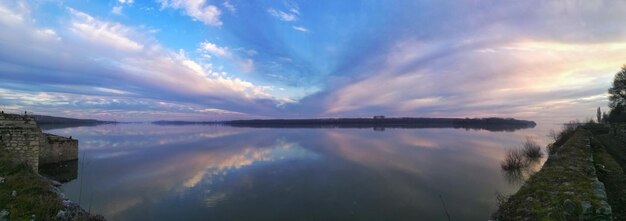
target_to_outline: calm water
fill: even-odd
[[[52,133],[71,136],[80,140],[80,155],[78,177],[62,186],[67,196],[92,212],[103,215],[110,220],[447,220],[444,205],[453,220],[486,220],[495,208],[495,192],[513,194],[519,187],[519,183],[511,182],[502,172],[499,165],[507,149],[519,145],[523,138],[529,135],[544,145],[548,128],[539,124],[537,128],[509,132],[469,131],[462,129],[387,129],[381,132],[370,129],[261,129],[195,125],[185,126],[160,126],[148,124],[123,124],[48,130]]]

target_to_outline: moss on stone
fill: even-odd
[[[495,213],[493,218],[497,220],[610,220],[610,212],[602,209],[607,207],[605,199],[594,191],[594,181],[598,182],[592,159],[592,152],[589,144],[590,132],[579,127],[570,139],[561,146],[556,154],[551,155],[541,170],[530,177],[517,193],[511,196],[500,205],[499,210]]]
[[[614,220],[626,220],[626,175],[624,172],[624,165],[626,165],[625,154],[626,156],[626,144],[625,144],[614,137],[607,134],[598,135],[592,144],[594,148],[594,159],[599,179],[605,184],[609,203],[612,207],[613,217]],[[608,151],[615,152],[612,154]]]

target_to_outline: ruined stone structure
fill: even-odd
[[[33,171],[38,171],[39,166],[44,164],[55,163],[71,160],[76,160],[78,156],[78,141],[74,139],[43,133],[37,125],[36,121],[32,117],[24,115],[8,114],[0,113],[0,151],[4,154],[9,154],[16,160],[24,162],[32,167]]]
[[[39,156],[39,165],[43,165],[47,164],[63,162],[72,160],[76,160],[78,155],[78,141],[74,139],[64,137],[46,133],[42,133],[42,138],[40,143]]]

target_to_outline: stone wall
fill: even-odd
[[[25,162],[32,167],[34,171],[38,171],[39,149],[40,145],[41,131],[32,117],[22,115],[4,114],[0,114],[0,151],[9,155],[10,155],[19,161]]]
[[[64,162],[64,161],[75,160],[78,158],[78,141],[74,139],[48,134],[44,134],[38,126],[34,118],[24,115],[10,114],[0,113],[0,153],[9,155],[18,161],[24,162],[31,166],[34,171],[38,171],[39,166],[44,164]]]
[[[498,210],[494,215],[494,220],[611,220],[612,214],[611,207],[607,201],[606,191],[603,183],[599,181],[595,167],[591,145],[592,133],[579,127],[571,138],[559,148],[557,154],[550,156],[540,171],[532,175],[516,193],[500,203]]]
[[[78,142],[77,140],[56,135],[43,133],[42,136],[39,153],[39,164],[42,165],[67,161],[76,160],[78,155]]]

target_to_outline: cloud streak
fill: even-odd
[[[270,15],[279,19],[282,21],[288,22],[292,22],[297,20],[298,19],[297,14],[283,11],[272,8],[270,8],[267,10]]]
[[[183,10],[185,14],[207,25],[212,26],[220,26],[224,23],[220,20],[221,11],[217,6],[209,4],[204,0],[160,0],[161,6],[163,8],[171,8]]]
[[[40,101],[5,97],[0,99],[3,105],[37,110],[69,108],[74,111],[88,107],[96,113],[148,110],[160,118],[168,112],[177,117],[187,114],[194,119],[198,113],[208,113],[206,118],[230,116],[234,118],[265,117],[315,117],[387,115],[402,116],[507,116],[528,118],[556,116],[579,118],[593,114],[596,106],[606,106],[606,91],[614,74],[626,60],[626,35],[621,17],[626,11],[626,2],[543,2],[537,1],[489,4],[472,1],[446,1],[438,2],[416,1],[393,4],[320,1],[322,8],[307,2],[251,2],[225,1],[218,3],[203,1],[161,0],[156,5],[124,2],[115,2],[126,15],[103,19],[110,14],[111,5],[106,6],[106,13],[100,15],[96,9],[61,6],[60,14],[46,22],[46,13],[23,2],[0,3],[0,40],[0,88],[6,93],[49,99]],[[165,107],[158,102],[176,104],[177,109]],[[137,10],[148,7],[162,8],[154,11]],[[154,27],[162,31],[153,32],[144,27]],[[166,19],[154,21],[159,15]]]
[[[12,31],[0,34],[3,50],[0,54],[2,60],[0,64],[1,78],[9,80],[2,84],[6,87],[13,87],[15,93],[25,84],[36,84],[38,90],[61,89],[66,95],[54,97],[60,100],[68,94],[76,94],[74,103],[80,103],[82,99],[92,100],[81,95],[86,92],[78,88],[87,87],[108,89],[99,91],[100,95],[97,99],[119,100],[138,99],[159,100],[205,106],[200,109],[223,109],[227,107],[233,108],[222,113],[233,113],[248,112],[255,106],[281,101],[268,93],[267,86],[259,86],[223,72],[214,71],[209,64],[190,59],[185,51],[173,52],[165,48],[149,35],[134,28],[113,22],[104,21],[72,8],[66,8],[70,18],[67,22],[67,26],[57,31],[47,28],[39,28],[28,19],[28,14],[4,14],[0,19],[3,29]],[[68,108],[81,109],[81,105],[72,105],[71,101],[42,104],[48,106],[56,104]],[[4,5],[0,5],[0,11],[12,11]],[[141,109],[130,104],[129,109]],[[114,108],[103,104],[102,109]],[[22,47],[28,40],[30,47]],[[125,105],[128,103],[120,102],[114,105]],[[17,101],[23,105],[27,103]],[[6,96],[3,100],[7,102]]]
[[[306,28],[301,26],[292,26],[293,29],[299,31],[304,32],[308,32],[310,31]]]
[[[322,112],[321,116],[369,116],[379,114],[399,116],[509,116],[529,118],[546,118],[560,116],[565,120],[590,116],[596,106],[606,106],[606,91],[614,73],[625,62],[624,43],[624,33],[618,30],[614,19],[618,12],[626,9],[623,4],[616,4],[609,10],[604,4],[584,3],[564,6],[556,4],[538,4],[529,19],[523,19],[520,9],[530,5],[516,4],[512,6],[496,5],[493,11],[475,9],[481,5],[463,2],[457,7],[469,7],[470,19],[445,18],[427,26],[427,30],[413,29],[409,26],[390,27],[389,33],[395,33],[396,37],[381,43],[375,38],[369,42],[380,47],[355,49],[361,54],[370,55],[351,62],[358,64],[341,70],[342,75],[334,79],[336,83],[324,91],[303,100],[307,108],[292,107],[299,111],[305,111],[311,107],[321,106],[308,113]],[[601,27],[578,23],[575,17],[581,15],[599,24],[609,24]],[[435,7],[428,10],[436,13],[439,9]],[[553,25],[558,26],[557,31],[550,30]],[[436,30],[446,26],[448,30]],[[566,6],[570,11],[563,11]]]

